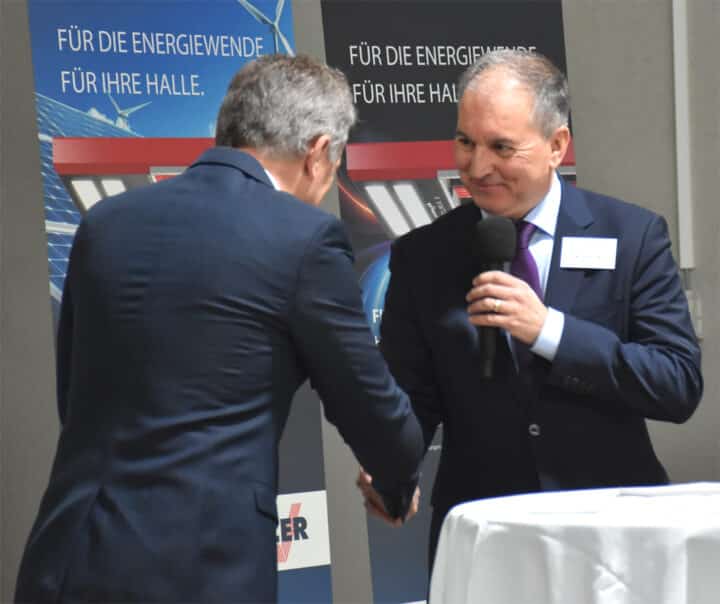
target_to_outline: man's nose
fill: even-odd
[[[481,145],[475,145],[470,155],[467,169],[472,178],[482,178],[493,171],[492,155],[486,147]]]

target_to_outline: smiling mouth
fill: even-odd
[[[492,183],[473,181],[472,184],[473,187],[479,189],[488,189],[501,188],[506,185],[503,183]]]

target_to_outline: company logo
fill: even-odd
[[[307,520],[304,516],[300,516],[301,503],[297,502],[291,505],[289,516],[286,518],[280,518],[278,527],[279,533],[276,535],[278,562],[283,563],[287,562],[289,556],[293,541],[301,539],[308,539],[307,530]]]
[[[330,564],[330,557],[326,495],[325,491],[307,492],[278,495],[277,504],[279,519],[276,535],[278,570],[284,570],[321,566]]]

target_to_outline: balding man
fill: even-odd
[[[390,263],[391,276],[382,320],[382,350],[397,380],[408,393],[422,424],[426,448],[441,423],[444,441],[432,498],[431,559],[443,518],[451,506],[475,499],[546,490],[665,484],[669,478],[652,449],[645,418],[679,423],[688,420],[698,404],[703,388],[698,347],[664,219],[646,209],[568,185],[556,173],[569,144],[567,83],[561,71],[539,54],[508,50],[488,53],[461,77],[454,153],[459,173],[475,203],[457,208],[428,226],[416,229],[394,243]],[[518,248],[504,271],[479,272],[472,253],[477,223],[490,216],[506,217],[516,224]],[[490,378],[482,372],[486,353],[476,328],[498,328],[497,350]],[[360,475],[361,486],[369,492],[369,477]]]

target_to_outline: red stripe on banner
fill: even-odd
[[[286,562],[289,556],[293,540],[293,539],[283,542],[277,546],[277,554],[278,562]],[[299,515],[301,507],[301,503],[293,503],[290,508],[289,519],[292,521],[292,519]],[[291,526],[294,526],[292,522],[291,522]]]
[[[456,169],[453,154],[453,140],[443,141],[397,142],[379,143],[356,143],[347,146],[347,169],[349,177],[355,181],[378,180],[425,179],[437,178],[437,170]]]
[[[53,139],[53,159],[56,171],[61,175],[96,174],[137,174],[148,173],[154,166],[188,166],[203,152],[214,145],[213,138],[95,138],[59,137]],[[439,170],[456,170],[452,140],[439,141],[428,141],[348,144],[347,149],[347,173],[353,181],[435,179]],[[574,147],[571,141],[562,165],[575,165]]]
[[[453,151],[453,139],[442,141],[393,142],[381,143],[357,143],[347,145],[347,173],[353,181],[435,179],[439,170],[456,170]],[[576,165],[572,139],[561,165]]]
[[[214,145],[213,138],[93,138],[59,137],[53,139],[53,163],[58,174],[63,175],[94,174],[137,174],[148,173],[153,166],[188,166],[203,152]]]

